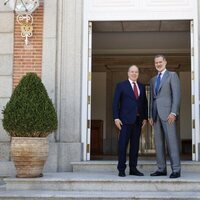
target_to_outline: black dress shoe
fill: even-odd
[[[136,169],[132,170],[131,169],[129,174],[132,175],[139,176],[143,176],[145,175]]]
[[[172,172],[169,178],[179,178],[181,176],[180,173],[181,172]]]
[[[150,176],[166,176],[167,174],[167,172],[165,171],[159,172],[161,171],[155,171],[155,172],[150,174]]]
[[[120,171],[118,175],[118,176],[123,177],[127,176],[126,175],[124,171]]]

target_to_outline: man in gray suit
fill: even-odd
[[[157,76],[153,77],[150,82],[150,100],[149,123],[154,127],[154,132],[156,151],[157,165],[158,169],[153,173],[152,172],[151,176],[163,176],[167,175],[166,159],[165,148],[165,142],[166,140],[167,148],[171,164],[172,174],[171,172],[170,178],[177,178],[181,176],[180,156],[179,149],[178,140],[176,132],[176,119],[179,113],[180,101],[180,80],[175,72],[171,72],[166,69],[167,62],[165,57],[162,55],[158,55],[154,57],[155,67],[158,72]]]

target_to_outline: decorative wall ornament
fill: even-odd
[[[21,26],[21,36],[24,37],[25,37],[25,44],[27,47],[28,43],[28,37],[31,37],[32,35],[33,25],[32,27],[33,22],[33,18],[32,15],[28,14],[23,15],[19,14],[17,16],[17,21]]]
[[[12,10],[16,12],[17,16],[16,19],[18,23],[21,27],[21,36],[25,38],[25,44],[27,47],[28,43],[29,45],[28,38],[32,36],[33,26],[32,27],[33,21],[32,12],[34,12],[39,6],[39,0],[6,0],[4,3],[4,5],[8,5]]]

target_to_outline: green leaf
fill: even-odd
[[[27,73],[21,80],[17,87],[15,88],[11,97],[9,101],[6,105],[2,112],[3,116],[3,125],[4,129],[8,132],[10,136],[25,137],[45,137],[52,132],[56,130],[58,125],[56,112],[52,102],[48,95],[48,94],[41,80],[36,73]]]

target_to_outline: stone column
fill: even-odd
[[[12,85],[13,63],[13,47],[14,25],[14,15],[12,11],[6,6],[3,5],[4,1],[0,1],[0,42],[1,46],[0,51],[0,110],[4,109],[3,108],[9,100],[10,97],[12,93]],[[10,138],[3,128],[2,125],[2,119],[3,117],[1,113],[0,115],[0,170],[0,175],[4,176],[13,174],[14,172],[12,163],[8,161],[10,161]]]
[[[81,70],[82,28],[82,16],[83,4],[82,0],[59,0],[58,9],[58,24],[57,28],[58,32],[57,60],[57,108],[59,116],[59,128],[57,133],[58,151],[58,171],[71,171],[72,169],[70,162],[75,161],[80,161],[82,157],[81,132]]]
[[[56,54],[57,42],[57,20],[58,22],[57,15],[58,10],[57,8],[58,4],[58,0],[44,1],[43,0],[39,2],[44,4],[44,13],[43,34],[43,42],[42,63],[42,81],[44,84],[47,90],[49,95],[53,102],[55,107],[56,107],[56,75],[57,65],[56,60],[57,52]],[[58,145],[56,142],[56,133],[54,133],[49,136],[49,145],[50,143],[49,154],[48,159],[45,165],[45,171],[50,172],[56,172],[58,167],[57,160],[58,159],[57,155]]]

